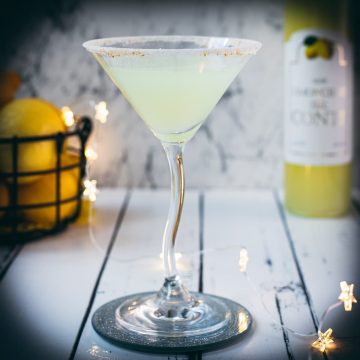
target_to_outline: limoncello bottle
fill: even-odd
[[[339,216],[347,211],[350,203],[352,147],[352,55],[347,23],[347,2],[342,0],[285,0],[285,175],[285,203],[288,210],[299,215],[313,217],[326,217]]]

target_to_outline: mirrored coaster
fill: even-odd
[[[122,297],[105,304],[94,313],[92,320],[93,326],[97,333],[109,341],[117,345],[135,350],[158,353],[184,353],[203,350],[213,350],[234,342],[238,340],[240,336],[247,332],[250,328],[252,321],[250,313],[242,306],[230,300],[217,296],[199,293],[191,293],[196,300],[190,311],[185,314],[171,316],[149,311],[152,307],[157,295],[154,291]]]

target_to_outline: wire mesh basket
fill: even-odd
[[[74,222],[79,216],[81,209],[81,199],[83,191],[83,179],[86,173],[86,166],[85,147],[92,130],[92,120],[87,117],[81,117],[77,122],[74,130],[59,133],[51,135],[24,137],[15,136],[7,138],[0,138],[0,150],[6,146],[11,153],[12,170],[7,172],[0,172],[0,183],[8,189],[9,200],[7,206],[0,206],[0,241],[22,242],[37,239],[44,236],[57,233],[65,229],[69,223]],[[25,144],[38,144],[42,142],[53,142],[56,150],[56,164],[53,168],[36,171],[19,171],[19,148]],[[51,186],[53,190],[53,200],[25,203],[18,198],[27,185],[22,184],[22,179],[33,177],[42,177],[51,175],[46,179],[52,179]],[[62,194],[67,185],[64,181],[64,174],[71,171],[75,178],[73,182],[74,192],[70,197],[64,197]],[[51,221],[38,221],[27,217],[24,213],[38,212],[46,210],[46,214],[53,214]],[[72,209],[71,214],[62,215],[62,210],[70,204]],[[64,162],[64,154],[72,157],[72,163]],[[30,194],[35,200],[41,192],[46,190],[41,189],[38,194]]]

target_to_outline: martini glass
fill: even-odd
[[[96,59],[155,136],[160,140],[166,153],[171,173],[171,201],[162,244],[164,275],[164,284],[158,292],[144,293],[129,295],[106,304],[99,308],[95,313],[92,320],[93,326],[99,334],[116,343],[141,350],[168,351],[178,352],[212,348],[233,340],[250,328],[251,316],[245,308],[231,300],[208,294],[189,292],[182,282],[176,268],[175,243],[184,201],[184,191],[183,152],[184,146],[195,134],[231,83],[247,62],[262,47],[259,42],[244,39],[190,36],[146,36],[144,37],[120,37],[90,40],[82,45],[94,55]]]

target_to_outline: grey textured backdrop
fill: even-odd
[[[95,2],[82,2],[61,20],[60,24],[49,19],[38,24],[25,38],[12,57],[10,66],[20,72],[24,80],[19,96],[41,96],[61,106],[78,102],[73,106],[80,109],[83,99],[107,100],[110,111],[109,123],[97,128],[97,139],[99,158],[93,165],[93,176],[104,186],[133,186],[156,187],[168,186],[169,178],[166,160],[161,146],[130,107],[93,58],[80,45],[87,39],[116,35],[173,34],[213,35],[252,38],[263,42],[263,49],[247,66],[224,96],[196,136],[187,146],[184,159],[188,187],[241,187],[262,188],[280,186],[282,182],[282,146],[283,100],[282,93],[283,71],[283,2],[277,0],[250,2],[168,2],[160,3],[148,2],[124,3],[103,1]]]

